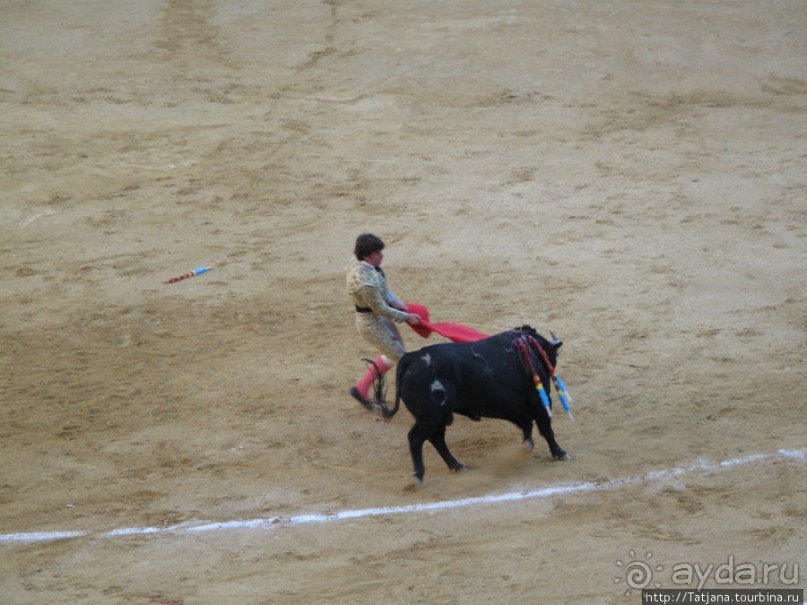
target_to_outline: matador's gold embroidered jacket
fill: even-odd
[[[399,301],[387,285],[384,275],[373,266],[358,260],[354,257],[349,262],[346,269],[346,282],[347,292],[356,307],[371,308],[373,313],[400,323],[407,321],[408,314],[390,306],[390,303]]]

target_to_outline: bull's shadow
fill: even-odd
[[[531,450],[534,446],[532,428],[534,423],[547,443],[553,458],[565,461],[572,457],[556,443],[551,424],[551,385],[561,341],[553,336],[550,342],[527,325],[471,343],[444,343],[431,345],[404,355],[398,363],[396,374],[396,393],[394,405],[389,409],[384,399],[382,378],[377,380],[375,402],[383,417],[392,418],[397,412],[402,400],[416,421],[407,435],[417,483],[421,483],[425,472],[422,449],[425,441],[430,441],[453,473],[463,469],[464,465],[454,458],[445,441],[446,427],[452,424],[454,414],[460,414],[477,421],[483,418],[497,418],[512,422],[522,430],[524,442]]]

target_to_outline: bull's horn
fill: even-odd
[[[553,333],[555,332],[550,331],[550,334],[552,338],[551,344],[555,345],[561,343],[561,340]]]

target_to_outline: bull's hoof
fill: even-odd
[[[459,462],[457,465],[450,468],[450,472],[454,473],[458,473],[467,471],[468,469],[469,468]]]
[[[553,458],[556,460],[561,460],[565,461],[572,460],[572,456],[567,452],[562,450],[556,454],[553,454]]]
[[[422,485],[422,481],[415,479],[413,481],[405,485],[403,489],[403,493],[412,493],[416,492],[418,488]]]
[[[350,388],[348,392],[350,396],[357,400],[364,408],[371,412],[376,412],[376,410],[372,403],[366,398],[362,396],[358,389],[355,386]]]
[[[412,478],[412,483],[408,484],[404,489],[405,492],[410,492],[414,491],[418,488],[423,485],[423,476],[421,473],[420,477],[416,472]]]
[[[412,477],[412,481],[404,485],[404,494],[410,494],[413,492],[417,492],[418,488],[423,487],[423,479],[419,479],[415,476],[416,477]]]
[[[527,439],[522,442],[523,446],[527,452],[531,452],[534,448],[534,441],[531,439]]]

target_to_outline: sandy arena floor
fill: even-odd
[[[522,0],[452,2],[191,0],[128,2],[6,0],[0,4],[0,285],[0,601],[5,604],[453,603],[638,604],[640,583],[627,576],[630,562],[649,564],[648,586],[692,587],[671,575],[678,565],[778,565],[761,586],[805,586],[807,498],[807,364],[807,6],[804,1]],[[526,322],[564,338],[559,370],[574,397],[575,423],[557,413],[554,432],[575,460],[553,463],[543,442],[527,455],[514,425],[458,418],[448,433],[449,446],[471,471],[453,476],[429,447],[425,485],[412,492],[405,409],[387,424],[366,413],[345,394],[372,352],[356,334],[342,274],[356,236],[365,230],[385,238],[388,281],[402,298],[428,305],[435,321],[455,321],[491,334]],[[161,282],[202,265],[212,271],[172,285]],[[427,343],[407,330],[411,350]],[[705,587],[727,587],[712,573]]]

